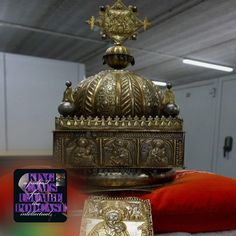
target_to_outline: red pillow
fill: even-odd
[[[0,212],[1,210],[0,218],[0,222],[2,222],[6,219],[8,215],[12,214],[13,210],[13,171],[11,171],[11,172],[2,176],[0,176],[0,184],[1,188],[0,201]]]
[[[155,232],[188,232],[192,233],[196,232],[217,231],[229,230],[236,229],[236,180],[213,174],[199,171],[183,171],[178,173],[175,181],[168,185],[157,189],[151,193],[143,196],[144,199],[150,199],[152,206],[152,210],[154,229]]]

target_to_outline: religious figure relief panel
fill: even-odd
[[[99,157],[98,144],[95,140],[89,139],[82,137],[74,138],[67,138],[65,141],[65,156],[67,160],[67,164],[71,167],[81,167],[96,166],[100,163],[98,163]]]
[[[174,164],[173,155],[174,157],[173,148],[173,144],[169,141],[158,138],[156,139],[149,139],[141,140],[141,155],[140,160],[141,164],[145,167],[166,167]]]
[[[142,236],[151,236],[153,235],[151,219],[151,210],[149,202],[134,198],[115,199],[107,198],[99,198],[93,197],[88,200],[85,203],[82,219],[80,235],[83,236],[103,236],[107,235],[112,236],[129,236],[133,235]]]
[[[113,139],[104,139],[103,142],[104,148],[103,161],[103,165],[112,167],[123,166],[131,166],[133,165],[134,155],[136,155],[135,140],[122,139],[115,138]]]

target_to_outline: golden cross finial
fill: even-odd
[[[142,28],[145,30],[150,27],[150,23],[146,17],[143,21],[138,18],[137,13],[137,8],[134,6],[128,6],[128,7],[124,4],[122,0],[116,0],[112,6],[104,6],[100,7],[100,13],[98,19],[93,16],[86,22],[90,25],[92,31],[96,25],[102,29],[101,33],[103,38],[107,37],[113,40],[114,44],[122,44],[125,40],[130,39],[136,39],[138,31]]]

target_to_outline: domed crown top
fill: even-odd
[[[107,117],[109,116],[113,118],[117,116],[121,117],[136,116],[140,117],[145,116],[147,117],[160,115],[161,99],[156,94],[156,90],[151,81],[144,79],[133,72],[121,70],[107,71],[103,71],[95,75],[88,78],[77,87],[74,92],[76,112],[76,116],[95,117],[95,116],[102,117],[102,116]]]
[[[133,72],[124,69],[130,64],[134,64],[134,60],[129,51],[123,44],[128,39],[135,39],[138,31],[142,28],[146,29],[149,25],[148,19],[141,21],[137,16],[137,7],[125,6],[122,0],[116,0],[113,6],[100,7],[100,13],[98,18],[92,17],[88,22],[92,30],[96,25],[102,29],[102,37],[111,39],[115,45],[107,49],[104,59],[104,64],[108,64],[112,69],[102,71],[84,80],[73,90],[71,82],[67,82],[62,102],[57,109],[62,116],[55,118],[54,147],[54,157],[62,163],[65,168],[73,168],[82,182],[86,184],[86,191],[92,186],[98,191],[107,189],[113,191],[130,188],[138,190],[152,187],[174,179],[175,171],[171,168],[183,166],[183,146],[182,120],[178,118],[178,107],[175,103],[175,97],[170,84],[164,92],[151,81],[145,79]]]
[[[103,71],[82,81],[76,88],[72,94],[72,88],[67,87],[66,94],[70,93],[71,101],[65,100],[59,107],[59,112],[64,116],[68,116],[101,117],[132,117],[139,116],[151,117],[166,115],[176,116],[176,110],[170,114],[169,110],[173,110],[173,105],[166,113],[164,108],[167,104],[165,97],[161,90],[150,81],[143,78],[132,72],[124,70],[129,64],[134,65],[134,58],[130,55],[130,51],[122,44],[129,39],[136,39],[138,31],[142,28],[145,30],[151,25],[146,17],[144,20],[140,20],[137,15],[137,6],[127,6],[120,0],[116,0],[112,6],[100,6],[100,13],[98,19],[93,16],[87,21],[92,31],[95,27],[100,27],[102,38],[110,38],[114,45],[107,49],[106,53],[103,57],[104,63],[116,70],[109,70]]]

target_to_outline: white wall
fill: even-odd
[[[236,75],[232,74],[224,77],[218,78],[214,80],[209,80],[175,87],[176,101],[180,106],[181,110],[180,114],[184,120],[184,130],[186,131],[185,162],[186,168],[193,169],[212,171],[225,176],[236,178],[236,147],[235,143],[236,137],[236,126],[235,122],[236,112],[235,106],[236,96]],[[223,152],[224,140],[227,135],[233,137],[233,150],[224,158]]]
[[[0,155],[48,155],[52,153],[52,131],[54,128],[54,118],[58,115],[57,108],[62,99],[66,80],[71,80],[74,86],[83,79],[85,71],[83,64],[47,59],[18,55],[5,53],[1,53],[0,56],[0,141]]]
[[[5,117],[5,87],[4,64],[4,54],[2,53],[0,53],[0,150],[5,150],[6,144],[6,140],[5,135],[6,137]]]
[[[214,138],[214,131],[215,117],[217,105],[217,98],[216,94],[213,94],[217,86],[217,81],[210,81],[188,84],[188,85],[176,87],[175,89],[177,104],[179,104],[181,112],[179,113],[184,120],[184,131],[186,132],[185,139],[185,165],[187,169],[194,169],[210,171],[213,169],[213,160]]]

